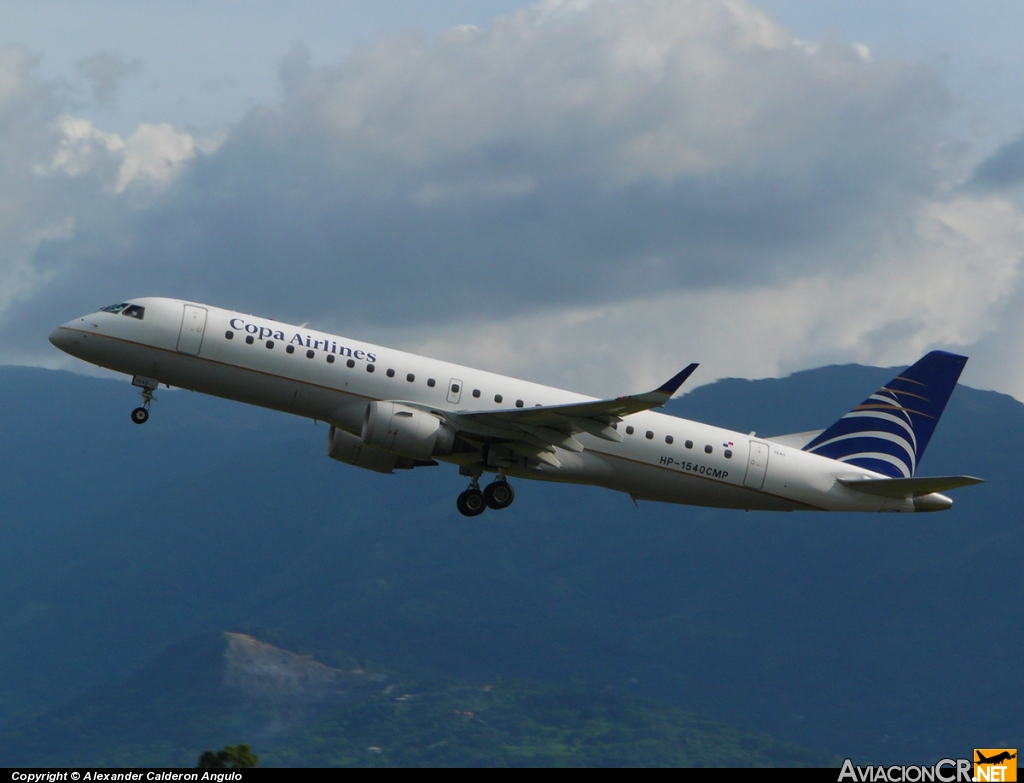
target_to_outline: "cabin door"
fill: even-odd
[[[757,490],[761,490],[765,479],[769,455],[769,449],[767,444],[751,440],[749,455],[746,473],[743,483],[745,487]]]
[[[206,324],[207,314],[207,309],[184,304],[183,318],[177,345],[177,351],[185,354],[198,355],[202,344]]]

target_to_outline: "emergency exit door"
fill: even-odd
[[[198,355],[200,351],[206,326],[207,309],[189,305],[184,305],[183,317],[177,345],[177,351],[185,354]]]
[[[750,448],[747,468],[743,484],[746,487],[758,490],[762,488],[765,479],[769,456],[769,449],[767,444],[755,441],[750,441]]]

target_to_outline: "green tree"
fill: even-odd
[[[248,744],[240,744],[235,746],[226,746],[216,753],[211,750],[204,751],[199,757],[197,768],[250,768],[257,767],[259,761],[258,756],[254,754]]]

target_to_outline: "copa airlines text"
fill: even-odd
[[[939,351],[933,351],[825,430],[763,438],[655,412],[676,392],[698,365],[692,364],[654,391],[604,400],[202,304],[166,298],[140,298],[116,304],[59,326],[49,337],[54,346],[82,360],[132,376],[145,401],[131,413],[136,424],[147,421],[154,390],[162,383],[328,422],[328,456],[351,465],[384,473],[448,462],[456,465],[471,484],[456,501],[459,511],[468,516],[509,506],[514,498],[510,476],[597,486],[629,494],[633,499],[751,510],[924,511],[948,509],[953,502],[941,492],[981,481],[967,476],[916,477],[919,462],[967,358]],[[496,477],[481,490],[479,480],[485,473]]]

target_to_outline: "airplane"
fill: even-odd
[[[978,757],[975,763],[982,764],[990,764],[997,765],[1005,761],[1013,759],[1017,757],[1017,753],[1011,753],[1007,751],[1003,751],[990,758],[985,757],[980,751],[975,751]]]
[[[605,487],[639,500],[750,510],[788,511],[801,510],[922,512],[949,509],[953,501],[941,492],[983,481],[969,476],[920,477],[914,473],[968,358],[933,350],[826,429],[767,438],[657,413],[698,367],[692,363],[653,391],[604,400],[246,314],[179,299],[139,298],[112,305],[59,326],[49,336],[50,343],[74,357],[131,376],[144,401],[130,413],[133,423],[145,424],[160,383],[328,422],[327,455],[338,461],[381,473],[452,463],[471,481],[457,499],[457,510],[468,517],[509,507],[516,496],[509,477]],[[485,473],[496,477],[481,490],[480,479]]]

